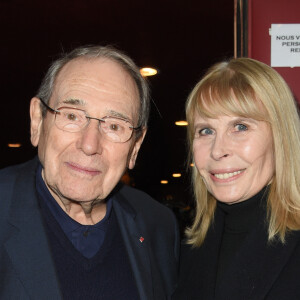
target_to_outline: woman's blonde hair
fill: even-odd
[[[277,235],[284,244],[286,233],[291,230],[300,230],[300,123],[296,105],[290,89],[280,75],[270,67],[258,61],[247,58],[238,58],[219,63],[210,68],[204,77],[194,88],[188,98],[186,105],[186,113],[188,124],[189,161],[193,159],[194,120],[195,112],[201,116],[213,118],[219,115],[236,115],[251,118],[269,123],[272,131],[275,166],[275,171],[270,187],[267,203],[269,240],[272,240]],[[189,245],[200,246],[203,242],[209,228],[212,223],[216,206],[216,200],[208,191],[196,167],[194,167],[192,177],[196,207],[196,213],[193,225],[186,231]]]

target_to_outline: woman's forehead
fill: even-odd
[[[193,109],[194,113],[197,112],[201,116],[211,118],[215,118],[221,115],[232,115],[246,117],[250,117],[256,119],[266,119],[267,115],[267,112],[261,100],[252,93],[246,93],[240,92],[238,93],[232,90],[226,93],[220,94],[222,93],[211,90],[209,91],[199,93],[197,98]]]

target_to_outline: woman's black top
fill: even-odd
[[[220,209],[224,214],[224,226],[218,261],[217,276],[217,286],[222,278],[223,274],[238,251],[244,240],[254,226],[259,220],[261,211],[265,205],[266,187],[257,194],[248,200],[233,204],[228,204],[217,201],[217,209]]]

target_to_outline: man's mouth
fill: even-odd
[[[93,176],[99,175],[101,172],[98,170],[97,169],[83,166],[73,163],[69,163],[71,162],[67,163],[68,166],[75,171],[86,174]]]

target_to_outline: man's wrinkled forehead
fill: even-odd
[[[137,89],[136,84],[130,73],[119,63],[112,59],[103,57],[96,57],[98,58],[90,57],[80,57],[72,60],[65,64],[58,73],[55,80],[55,86],[59,83],[68,80],[73,79],[74,81],[78,80],[79,81],[94,76],[94,80],[101,81],[102,77],[108,80],[114,78],[119,75],[132,82]],[[89,68],[91,66],[98,66],[97,70]]]
[[[52,96],[57,101],[62,101],[67,99],[78,98],[78,93],[81,97],[83,101],[86,93],[87,97],[92,91],[95,95],[112,97],[121,101],[128,101],[139,108],[139,93],[136,84],[130,73],[126,71],[123,66],[113,60],[106,58],[76,58],[65,65],[60,71],[56,78]]]

